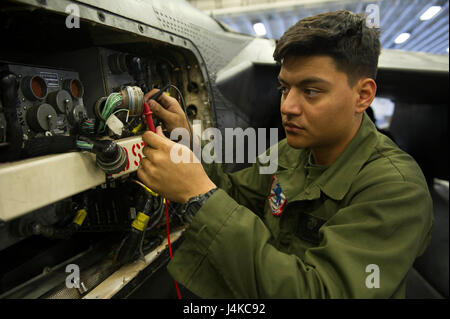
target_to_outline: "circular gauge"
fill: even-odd
[[[77,79],[69,79],[64,81],[64,88],[70,93],[73,98],[78,99],[82,98],[84,93],[84,88],[81,82]]]
[[[57,120],[57,112],[50,104],[44,103],[42,104],[33,106],[33,107],[27,110],[26,117],[28,125],[35,131],[38,132],[47,131],[56,128]]]
[[[48,102],[59,112],[63,114],[66,114],[67,110],[68,110],[72,109],[73,103],[73,101],[71,95],[65,90],[61,90],[53,92],[52,92],[48,94]]]
[[[24,95],[24,96],[33,101],[46,99],[45,98],[47,94],[47,85],[44,79],[39,76],[26,76],[22,81],[22,91]]]

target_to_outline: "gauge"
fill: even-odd
[[[66,114],[67,110],[71,110],[73,105],[73,101],[71,96],[68,91],[64,90],[59,90],[48,94],[48,98],[47,100],[59,113]]]
[[[64,87],[69,93],[70,91],[71,96],[76,99],[81,99],[83,96],[84,92],[84,88],[81,82],[77,79],[68,79],[64,81]]]
[[[39,76],[26,76],[22,81],[22,91],[25,97],[26,97],[30,100],[34,101],[39,100],[44,100],[47,95],[47,85],[44,79]]]
[[[27,110],[26,117],[28,125],[36,132],[48,131],[56,128],[57,120],[57,113],[55,109],[51,105],[46,103],[42,103],[42,104],[34,106]]]

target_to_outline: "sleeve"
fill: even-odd
[[[276,249],[270,242],[271,234],[262,221],[248,209],[240,205],[221,189],[215,192],[198,212],[185,236],[185,240],[167,268],[175,279],[202,298],[388,298],[393,296],[403,281],[417,254],[425,246],[431,227],[431,200],[428,190],[417,184],[405,182],[391,182],[370,187],[354,196],[348,206],[338,211],[319,231],[321,241],[319,246],[307,249],[302,259],[293,254],[287,254]],[[378,288],[372,286],[371,273],[367,271],[369,265],[376,265],[379,270]]]
[[[270,184],[272,179],[272,175],[266,174],[260,174],[260,169],[261,165],[257,159],[256,163],[249,167],[239,171],[231,173],[225,173],[222,168],[221,164],[203,164],[204,169],[211,180],[215,183],[217,187],[223,190],[227,193],[239,204],[248,208],[257,214],[261,215],[264,208],[264,202],[270,191]]]

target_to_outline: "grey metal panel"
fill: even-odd
[[[77,0],[77,2],[87,4],[93,7],[102,9],[130,19],[158,27],[162,27],[154,10],[156,11],[163,12],[166,17],[192,23],[199,24],[211,31],[216,32],[220,32],[221,28],[216,22],[209,18],[203,13],[185,1],[181,0],[172,0],[168,1],[160,0],[145,1],[141,0],[129,0],[125,1],[115,0]]]

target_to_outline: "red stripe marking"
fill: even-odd
[[[128,152],[126,148],[124,148],[126,154],[127,160],[127,164],[124,170],[122,171],[125,171],[129,169],[129,159]]]

